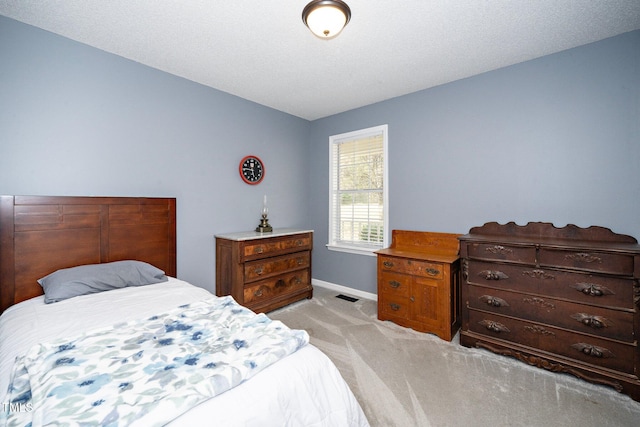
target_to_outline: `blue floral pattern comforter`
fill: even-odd
[[[60,426],[83,425],[97,425],[112,426],[138,424],[146,426],[166,424],[197,404],[236,386],[271,364],[301,348],[310,341],[306,331],[289,329],[279,321],[273,321],[263,314],[256,314],[238,304],[230,297],[215,297],[186,305],[150,318],[123,323],[82,335],[70,340],[58,340],[34,346],[24,356],[17,358],[10,388],[11,403],[29,410],[5,412],[0,416],[8,426],[46,425],[52,422]]]

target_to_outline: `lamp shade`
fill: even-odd
[[[350,20],[351,12],[347,4],[340,0],[313,0],[303,10],[302,15],[302,19],[306,26],[317,36],[324,39],[330,39],[338,35]]]

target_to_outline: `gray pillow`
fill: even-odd
[[[163,271],[147,263],[139,261],[119,261],[109,263],[85,265],[58,270],[38,280],[44,291],[45,297],[45,303],[49,304],[77,296],[133,286],[147,285],[167,281],[167,277]]]

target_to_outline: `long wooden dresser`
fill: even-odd
[[[530,223],[522,227],[512,222],[504,225],[493,222],[471,229],[468,235],[460,237],[463,278],[461,293],[463,306],[460,344],[470,347],[481,347],[500,354],[514,357],[529,364],[556,372],[569,373],[589,381],[610,386],[640,401],[640,352],[637,344],[640,331],[640,247],[634,237],[617,234],[603,227],[580,228],[572,224],[559,229],[548,223]]]
[[[397,230],[393,230],[391,247],[377,251],[378,309],[378,319],[391,321],[405,327],[409,327],[418,331],[432,333],[450,342],[460,326],[459,317],[459,291],[460,281],[459,277],[458,234]]]
[[[268,312],[304,298],[311,298],[313,291],[311,283],[311,253],[313,245],[313,232],[309,230],[287,229],[275,229],[271,233],[261,233],[253,231],[216,235],[216,296],[231,295],[240,304],[256,312]]]

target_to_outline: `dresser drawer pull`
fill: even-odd
[[[263,269],[262,267],[258,267],[254,269],[254,271],[257,275],[261,275],[263,273]]]
[[[605,348],[592,345],[585,343],[577,343],[570,346],[584,354],[597,358],[612,358],[616,356],[612,352]]]
[[[264,294],[263,293],[262,289],[257,289],[259,290],[254,291],[254,296],[256,297],[260,297]]]
[[[297,239],[295,243],[296,245],[297,246],[302,246],[304,244],[303,240],[299,239],[298,240]]]
[[[436,276],[441,273],[440,272],[439,270],[433,268],[429,268],[425,269],[425,271],[428,275],[435,276]]]
[[[300,277],[296,276],[293,280],[296,285],[298,285],[302,283],[302,279]]]
[[[264,252],[264,248],[262,246],[258,246],[254,248],[254,253],[259,254],[263,253]]]
[[[392,268],[394,265],[394,263],[390,261],[384,261],[383,263],[384,267],[388,268]]]
[[[484,295],[480,297],[479,296],[479,300],[490,306],[495,307],[508,307],[509,305],[506,301],[500,298],[489,295]]]
[[[495,281],[507,279],[510,278],[506,274],[500,271],[486,270],[484,270],[480,272],[479,271],[478,275],[486,280],[495,280]]]
[[[536,270],[527,271],[523,271],[522,274],[530,277],[535,279],[546,280],[548,279],[551,280],[555,279],[555,276],[545,272],[544,270],[534,269]]]
[[[304,263],[304,258],[297,258],[297,265],[303,265]]]
[[[584,325],[590,327],[594,329],[600,329],[611,326],[611,322],[607,319],[601,316],[590,315],[586,313],[577,313],[571,316],[571,317],[579,322]]]
[[[389,304],[389,305],[391,309],[391,310],[396,311],[400,310],[401,306],[398,304],[393,303]]]
[[[587,253],[577,253],[575,254],[571,254],[565,255],[565,259],[569,259],[575,261],[590,263],[596,262],[601,263],[603,258]]]
[[[390,287],[391,287],[395,289],[399,288],[401,285],[401,283],[397,281],[393,280],[392,279],[389,283]]]
[[[498,322],[488,320],[484,320],[478,323],[483,326],[487,329],[487,330],[498,333],[505,332],[510,332],[510,330],[504,325]]]
[[[578,283],[571,287],[582,293],[589,296],[599,297],[609,295],[615,294],[608,288],[597,284],[589,283]]]

